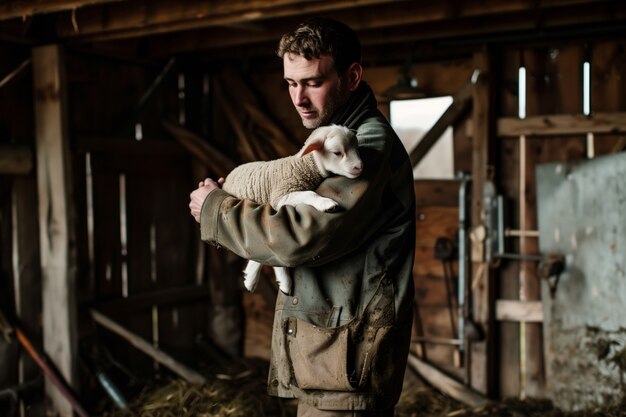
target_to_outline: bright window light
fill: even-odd
[[[414,149],[422,138],[448,108],[452,104],[453,100],[451,96],[410,100],[395,100],[390,102],[390,114],[391,124],[409,153]],[[430,178],[445,179],[454,179],[454,165],[453,132],[452,127],[448,127],[442,136],[423,159],[414,169],[414,179]]]
[[[590,114],[590,62],[584,62],[583,65],[583,111],[584,115],[589,116]]]
[[[526,116],[526,70],[523,66],[518,69],[518,115],[520,119],[524,119]]]

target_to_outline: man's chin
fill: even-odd
[[[315,129],[321,125],[320,121],[317,119],[306,119],[302,118],[302,123],[305,128],[310,129]]]

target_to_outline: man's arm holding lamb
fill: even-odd
[[[357,132],[359,149],[365,168],[362,175],[357,180],[336,176],[326,178],[316,192],[338,202],[343,210],[333,213],[321,212],[307,205],[287,206],[274,210],[269,204],[259,204],[246,199],[238,199],[219,189],[213,190],[201,207],[201,234],[203,240],[229,249],[245,258],[276,266],[303,266],[324,263],[348,253],[367,239],[387,219],[375,214],[384,199],[390,170],[389,161],[389,150],[384,139],[385,133],[369,129]]]

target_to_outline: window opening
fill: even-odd
[[[453,98],[449,96],[408,100],[394,100],[390,102],[390,122],[409,154],[418,144],[423,137],[438,120],[453,102]],[[453,128],[449,126],[428,153],[413,170],[415,179],[454,179],[454,163]]]

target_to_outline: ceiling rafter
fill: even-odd
[[[435,1],[428,6],[414,2],[405,8],[370,8],[361,10],[339,11],[333,15],[343,21],[357,31],[364,45],[420,41],[429,39],[460,38],[475,35],[481,36],[496,33],[549,29],[586,23],[594,24],[626,19],[626,5],[608,8],[606,2],[596,2],[592,5],[583,4],[579,1],[572,1],[568,7],[560,6],[568,2],[562,1],[555,7],[516,9],[510,9],[511,3],[521,6],[521,2],[510,2],[508,8],[503,8],[491,15],[476,2],[464,9],[457,9],[453,16],[446,13],[445,4]],[[265,31],[252,33],[225,28],[214,28],[156,36],[147,40],[148,55],[155,56],[206,50],[229,48],[274,42],[284,33],[292,28],[305,17],[301,15],[272,22]]]
[[[71,16],[67,14],[60,16],[57,26],[57,33],[60,38],[68,38],[80,42],[94,42],[147,36],[220,26],[235,26],[247,25],[296,16],[330,13],[336,14],[348,12],[359,15],[358,23],[374,28],[486,15],[553,8],[584,4],[611,4],[615,0],[522,0],[458,1],[424,2],[401,0],[337,0],[333,1],[317,0],[216,0],[210,1],[191,0],[184,2],[144,0],[99,5],[78,10]],[[260,31],[260,26],[252,26],[252,31]]]
[[[249,1],[239,0],[215,0],[211,2],[200,2],[196,0],[184,3],[168,1],[158,2],[146,0],[129,3],[113,4],[80,10],[73,17],[74,21],[68,16],[62,16],[57,26],[58,37],[71,38],[86,42],[110,40],[144,36],[217,26],[233,26],[248,25],[253,22],[311,13],[320,13],[368,6],[403,2],[396,0],[310,0],[304,2],[300,0],[253,0]]]
[[[123,0],[4,0],[0,5],[0,20],[6,20],[16,18],[22,18],[38,14],[50,13],[75,10],[90,6],[113,2],[119,2]]]

